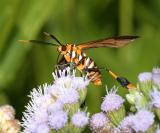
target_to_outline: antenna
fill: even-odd
[[[18,40],[19,42],[30,43],[36,44],[45,45],[57,46],[59,45],[48,42],[41,41],[35,40]]]
[[[45,35],[55,40],[58,44],[62,46],[62,43],[53,35],[49,33],[45,32],[43,32]]]

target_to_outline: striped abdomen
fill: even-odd
[[[67,45],[68,48],[65,50],[67,50],[65,55],[64,56],[65,60],[68,62],[74,62],[76,64],[76,68],[81,72],[85,72],[86,73],[88,78],[96,85],[101,85],[101,76],[100,72],[97,67],[95,63],[91,58],[87,57],[85,53],[81,51],[82,50],[77,47],[73,45]]]

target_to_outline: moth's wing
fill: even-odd
[[[76,46],[83,50],[84,49],[94,48],[103,47],[109,47],[118,48],[124,46],[129,43],[133,41],[137,38],[139,37],[137,36],[118,36],[120,37],[108,38],[102,39],[94,41],[87,42],[85,43],[81,43]]]

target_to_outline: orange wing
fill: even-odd
[[[81,49],[97,48],[100,47],[109,47],[118,48],[124,46],[129,43],[133,41],[137,38],[139,37],[137,36],[118,36],[120,37],[108,38],[102,39],[94,41],[87,42],[85,43],[81,43],[76,46],[79,47]]]

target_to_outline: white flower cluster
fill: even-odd
[[[124,118],[119,127],[122,131],[129,131],[142,132],[146,132],[154,122],[154,117],[155,117],[153,113],[147,110],[140,110],[134,115],[130,115]]]
[[[113,88],[109,91],[107,88],[107,93],[102,102],[101,107],[101,112],[92,115],[92,116],[89,120],[89,114],[82,110],[80,106],[84,101],[86,97],[87,90],[86,88],[90,81],[83,77],[75,77],[75,72],[69,73],[71,72],[69,68],[62,71],[58,70],[52,74],[55,80],[52,85],[44,85],[38,89],[33,89],[30,96],[31,100],[26,107],[26,111],[24,112],[23,121],[24,133],[50,133],[54,132],[61,133],[69,132],[76,133],[81,133],[88,123],[92,132],[97,133],[102,133],[106,132],[115,133],[126,133],[141,132],[158,133],[160,132],[158,123],[160,120],[160,68],[154,68],[152,72],[145,72],[138,75],[139,81],[136,88],[132,90],[129,90],[129,94],[126,94],[126,100],[120,96],[117,92],[117,88]],[[126,110],[125,105],[126,102],[128,102],[130,109]]]
[[[138,87],[137,87],[140,94],[141,92],[141,96],[139,97],[143,98],[139,100],[139,101],[144,104],[138,105],[140,108],[146,107],[144,108],[153,108],[155,110],[158,117],[160,120],[160,68],[153,68],[152,72],[148,72],[140,73],[139,76],[139,82],[140,80]],[[133,103],[136,105],[137,105],[137,102]]]
[[[89,80],[88,80],[83,77],[75,77],[75,71],[71,75],[69,67],[67,68],[62,71],[58,70],[54,73],[53,72],[53,76],[55,80],[53,84],[52,85],[48,85],[46,84],[41,87],[37,89],[33,89],[33,90],[30,95],[31,100],[27,106],[26,107],[26,111],[24,112],[22,120],[23,120],[22,125],[24,128],[24,133],[48,133],[52,131],[57,131],[55,132],[62,131],[70,131],[73,126],[76,130],[82,130],[87,125],[89,120],[89,116],[87,112],[80,111],[80,106],[82,101],[83,102],[85,98],[86,94],[86,88],[89,83]]]
[[[93,115],[90,120],[90,127],[93,132],[98,133],[108,132],[115,133],[120,133],[145,132],[154,124],[154,119],[155,117],[154,113],[148,110],[143,109],[139,110],[134,114],[130,112],[130,115],[126,116],[125,114],[125,110],[123,105],[124,99],[120,96],[118,94],[117,95],[115,90],[110,90],[112,91],[108,92],[104,99],[104,100],[101,105],[101,110],[104,111]]]
[[[98,133],[109,132],[119,133],[120,129],[116,128],[117,125],[117,128],[120,122],[121,122],[124,117],[125,113],[124,106],[123,107],[124,99],[122,97],[117,94],[116,95],[116,90],[118,90],[114,87],[110,90],[112,91],[108,91],[108,87],[107,89],[107,93],[101,105],[101,108],[102,112],[94,114],[91,118],[90,121],[90,127],[93,132]]]
[[[140,73],[138,77],[139,81],[137,85],[137,88],[133,90],[129,90],[129,94],[125,94],[127,99],[130,104],[130,111],[126,112],[124,104],[123,104],[125,101],[120,95],[116,94],[115,88],[113,88],[109,93],[107,90],[107,93],[101,105],[101,108],[102,112],[93,115],[90,120],[90,127],[93,132],[98,133],[108,132],[115,133],[130,133],[134,132],[138,133],[141,132],[158,133],[159,131],[158,124],[160,120],[160,68],[153,68],[152,72],[146,72]],[[154,119],[157,118],[159,119]]]

